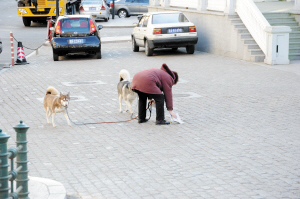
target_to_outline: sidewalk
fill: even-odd
[[[52,180],[43,178],[35,177],[29,177],[29,189],[28,189],[30,193],[29,198],[32,199],[65,199],[66,197],[66,192],[65,188],[62,184],[62,183]]]

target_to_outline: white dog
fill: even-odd
[[[123,98],[126,104],[126,111],[128,111],[129,110],[131,114],[133,113],[132,110],[131,106],[133,101],[137,98],[137,94],[133,91],[132,90],[132,84],[130,81],[130,75],[128,71],[124,69],[122,69],[119,73],[120,82],[119,82],[117,86],[119,101],[120,108],[120,112],[122,112],[122,100]]]

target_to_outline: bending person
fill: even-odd
[[[164,102],[166,102],[166,107],[169,112],[172,116],[172,117],[176,118],[176,114],[173,111],[172,86],[178,82],[178,75],[176,71],[171,71],[167,65],[164,63],[160,69],[154,68],[141,71],[134,75],[132,82],[132,90],[136,92],[139,96],[138,115],[139,118],[138,123],[143,123],[149,121],[146,118],[146,113],[147,99],[154,99],[156,104],[156,124],[159,125],[171,124],[165,120],[164,111]]]

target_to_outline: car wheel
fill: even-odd
[[[59,58],[58,54],[57,54],[53,52],[53,59],[54,61],[58,61],[59,59]]]
[[[102,58],[101,51],[101,47],[99,52],[96,52],[96,59],[101,59]]]
[[[31,25],[31,19],[28,17],[22,17],[24,26],[25,26],[27,27]]]
[[[124,18],[128,16],[128,12],[124,9],[122,9],[118,11],[118,14],[119,18]]]
[[[178,47],[174,48],[171,49],[174,51],[178,50]]]
[[[132,39],[132,48],[133,52],[138,52],[139,50],[139,46],[137,46],[135,40],[133,36]]]
[[[105,18],[104,21],[107,22],[108,20],[108,18]]]
[[[195,46],[193,45],[188,45],[186,48],[187,53],[189,54],[193,54],[195,49]]]
[[[153,49],[150,49],[148,40],[146,40],[145,43],[145,54],[148,56],[152,56],[153,54]]]

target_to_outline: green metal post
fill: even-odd
[[[28,151],[27,150],[27,142],[26,133],[29,128],[25,123],[23,125],[23,121],[20,121],[20,124],[14,127],[15,131],[16,131],[17,135],[16,141],[17,147],[22,146],[22,148],[18,153],[16,163],[17,163],[17,167],[22,166],[22,168],[18,173],[16,181],[17,182],[16,187],[18,189],[21,185],[23,188],[19,194],[19,199],[29,199],[28,194],[29,196],[28,187],[28,180],[29,182],[28,175],[29,170],[28,172],[27,162],[28,164],[27,155]]]
[[[9,178],[8,173],[8,168],[9,166],[8,161],[7,142],[10,137],[10,136],[3,132],[2,133],[2,129],[0,129],[0,198],[3,199],[8,199],[9,197],[9,189],[10,189],[8,185],[9,184],[8,181]]]

